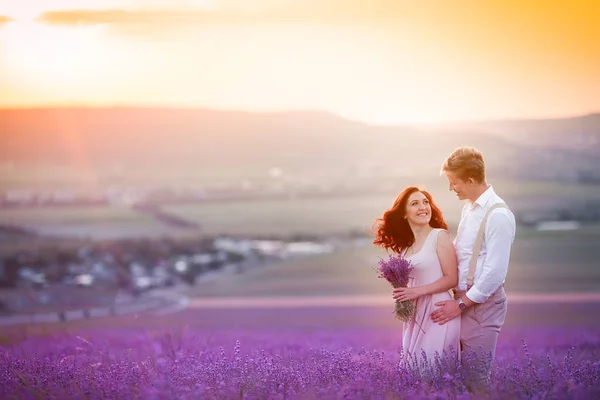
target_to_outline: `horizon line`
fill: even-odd
[[[101,110],[120,109],[143,110],[162,110],[203,111],[225,113],[256,114],[294,114],[303,113],[320,114],[332,116],[349,121],[380,127],[423,126],[431,126],[465,124],[498,122],[535,121],[547,121],[577,119],[600,115],[600,109],[596,111],[589,111],[584,113],[555,116],[536,116],[481,118],[469,118],[457,119],[434,122],[409,122],[379,123],[350,117],[332,111],[315,109],[282,109],[260,110],[237,108],[228,108],[187,105],[141,105],[121,104],[107,105],[75,104],[63,105],[59,104],[57,105],[12,105],[8,106],[4,105],[0,106],[0,111],[50,110]]]

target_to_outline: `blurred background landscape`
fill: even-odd
[[[427,187],[441,207],[454,235],[462,206],[448,190],[446,179],[438,174],[442,160],[455,148],[466,143],[480,148],[486,157],[489,180],[513,209],[519,225],[506,289],[513,292],[597,292],[600,288],[597,241],[600,230],[600,114],[565,119],[496,121],[446,126],[375,126],[320,112],[255,113],[227,111],[127,108],[55,108],[2,110],[1,182],[2,280],[5,292],[28,293],[25,299],[7,296],[6,309],[54,310],[55,306],[76,308],[112,303],[117,293],[137,296],[154,288],[184,285],[192,296],[325,296],[384,295],[387,291],[371,269],[385,253],[371,246],[371,225],[392,204],[398,192],[408,184]],[[235,271],[219,284],[213,283],[218,271]],[[282,266],[277,272],[257,273],[265,264]]]
[[[238,1],[129,2],[116,0],[83,2],[31,0],[0,6],[0,307],[8,315],[103,307],[148,300],[147,293],[176,293],[192,298],[251,296],[389,297],[389,288],[372,269],[385,253],[371,245],[371,227],[406,185],[419,185],[431,192],[455,235],[461,207],[439,172],[443,160],[459,145],[479,147],[485,157],[489,181],[514,211],[518,226],[506,288],[516,296],[530,293],[597,294],[600,290],[600,114],[598,5],[591,1],[570,2],[569,14],[553,3],[483,2],[371,2],[369,6],[351,2],[254,2],[256,9]]]

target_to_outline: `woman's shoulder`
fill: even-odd
[[[440,244],[444,245],[442,244],[452,243],[452,239],[451,239],[449,231],[447,229],[439,228],[434,228],[435,234],[434,232],[436,246],[437,248]]]

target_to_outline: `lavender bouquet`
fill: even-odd
[[[390,255],[388,260],[380,259],[378,270],[379,274],[378,278],[385,278],[394,288],[403,287],[407,287],[410,278],[410,274],[414,268],[409,261],[399,254],[395,255]],[[406,322],[410,321],[415,316],[415,306],[413,302],[409,300],[403,301],[396,300],[395,309],[395,317]]]

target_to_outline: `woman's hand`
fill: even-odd
[[[408,288],[407,287],[395,288],[393,291],[393,296],[394,300],[402,301],[413,300],[425,294],[421,285],[416,287],[412,287]]]

